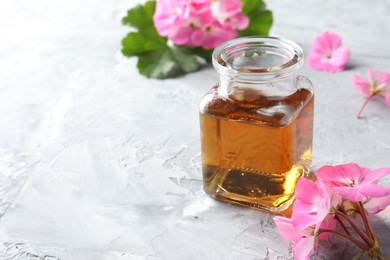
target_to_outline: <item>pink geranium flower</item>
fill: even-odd
[[[378,185],[378,180],[381,178],[390,174],[390,168],[383,168],[371,171],[366,168],[362,168],[356,164],[353,163],[347,164],[335,166],[324,166],[317,170],[316,175],[326,185],[342,196],[344,198],[351,201],[362,201],[370,197],[378,198],[390,195],[390,188],[388,188]]]
[[[334,33],[328,32],[324,32],[317,37],[314,41],[308,56],[308,65],[312,68],[316,70],[330,72],[334,73],[342,71],[345,67],[348,60],[350,56],[350,50],[346,47],[341,45],[342,40],[340,36]]]
[[[246,28],[249,23],[249,19],[242,14],[242,2],[239,0],[219,0],[215,1],[209,0],[158,0],[156,4],[156,10],[154,14],[153,19],[156,28],[159,35],[168,37],[174,44],[183,45],[190,47],[201,47],[205,49],[212,49],[225,41],[237,37],[237,29],[241,30]]]
[[[370,259],[387,259],[380,251],[379,242],[369,222],[368,213],[375,214],[385,209],[390,203],[390,188],[379,186],[379,179],[390,174],[390,168],[383,168],[372,171],[352,163],[336,166],[325,166],[316,171],[317,181],[301,178],[296,184],[295,198],[291,219],[280,217],[274,217],[275,224],[279,232],[284,239],[292,241],[295,259],[308,259],[314,250],[318,248],[319,241],[328,239],[331,234],[340,236],[349,240],[362,250],[359,255],[367,254]],[[355,218],[360,216],[362,223],[356,223]],[[336,230],[336,220],[341,227]]]
[[[386,105],[390,108],[390,74],[388,73],[373,70],[369,69],[367,72],[367,80],[359,76],[355,75],[352,76],[352,80],[356,89],[360,91],[366,99],[363,105],[359,111],[357,117],[359,118],[362,112],[367,104],[372,98],[376,96],[382,98]]]

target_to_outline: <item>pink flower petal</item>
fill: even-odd
[[[228,24],[234,29],[242,30],[246,28],[249,24],[249,18],[240,13],[238,13],[230,18]],[[226,21],[225,19],[225,23],[227,23]]]
[[[333,189],[344,198],[351,201],[363,201],[366,197],[366,195],[361,192],[361,191],[354,187],[334,187]]]
[[[278,231],[281,236],[286,240],[293,240],[297,238],[297,235],[295,230],[291,222],[291,219],[290,219],[283,217],[281,217],[277,216],[273,218],[276,225]]]
[[[363,96],[368,97],[370,95],[369,84],[366,80],[356,75],[353,75],[352,78],[353,83],[356,89],[360,91],[363,95]]]
[[[212,13],[210,9],[202,9],[202,10],[192,13],[191,11],[189,15],[186,19],[188,22],[192,23],[192,27],[193,26],[203,27],[213,23],[214,19]]]
[[[175,24],[175,21],[178,17],[178,12],[177,14],[178,9],[176,7],[176,1],[168,0],[160,0],[156,2],[156,8],[153,17],[154,24],[160,36],[167,36],[169,32],[169,29],[172,24]]]
[[[227,14],[231,14],[240,13],[242,9],[242,2],[239,0],[220,0],[220,2],[219,9],[221,13]]]
[[[205,30],[205,37],[203,42],[201,46],[205,49],[212,49],[216,47],[223,42],[231,39],[236,37],[237,35],[236,31],[232,29],[230,29],[222,28],[220,24],[218,23],[212,23],[214,24],[208,26]]]
[[[200,10],[209,8],[212,2],[212,0],[190,0],[192,1],[187,1],[187,4],[190,4],[190,7],[196,10]]]
[[[326,55],[331,53],[340,46],[341,42],[341,37],[336,34],[334,34],[329,32],[325,32],[316,37],[312,45],[312,50],[313,50],[318,53]]]
[[[277,228],[282,237],[287,240],[293,240],[293,244],[295,259],[308,259],[314,249],[315,239],[313,233],[313,228],[311,227],[302,230],[298,230],[294,228],[290,219],[283,217],[276,216],[274,219]]]
[[[364,196],[378,198],[390,195],[390,188],[388,188],[374,184],[366,184],[368,185],[363,185],[357,188],[360,192],[360,193],[366,195]]]
[[[388,175],[390,175],[390,168],[380,168],[375,170],[367,172],[364,176],[361,183],[369,184],[370,183],[374,183],[378,181],[379,179]]]
[[[307,202],[296,199],[293,206],[293,212],[296,213],[301,213],[306,214],[316,212],[318,208],[319,202],[320,204],[320,199],[313,200],[313,202]],[[310,193],[307,193],[307,196],[311,198]]]
[[[367,74],[368,80],[371,84],[375,82],[378,83],[382,81],[384,76],[388,73],[386,73],[370,69],[368,69]]]
[[[324,54],[314,51],[310,51],[308,57],[307,61],[309,66],[314,69],[316,70],[323,71],[327,71],[328,69],[328,63],[322,61]]]
[[[212,5],[214,16],[221,24],[225,29],[232,29],[236,30],[237,29],[242,30],[246,28],[249,24],[249,20],[242,12],[242,5],[243,5],[241,0],[221,0],[213,2],[215,3]]]
[[[327,202],[329,204],[329,208],[335,208],[339,206],[342,201],[342,199],[340,195],[335,192],[332,188],[326,186],[322,179],[318,178],[316,182],[317,182],[317,185],[324,195],[326,194]],[[323,201],[320,203],[324,203]]]
[[[327,53],[330,53],[337,49],[341,44],[342,38],[337,34],[329,32],[324,32],[323,34],[319,36],[319,42]]]
[[[384,101],[387,106],[390,107],[390,87],[389,90],[385,95],[385,97]]]
[[[376,214],[380,212],[390,205],[390,195],[387,195],[389,196],[378,198],[371,198],[365,205],[366,210],[371,214]]]
[[[350,56],[350,52],[349,48],[343,46],[339,48],[334,50],[332,54],[332,57],[331,62],[335,68],[336,70],[336,72],[342,71],[345,67],[347,62],[348,61]]]
[[[176,25],[176,26],[171,28],[169,32],[168,37],[172,42],[178,45],[186,45],[191,43],[191,38],[188,36],[192,34],[192,29],[184,24],[181,26]]]
[[[294,243],[294,255],[295,259],[300,260],[305,260],[309,259],[310,256],[314,249],[314,236],[307,236],[309,237],[304,237],[298,240]]]
[[[302,230],[311,226],[314,226],[318,221],[317,222],[317,217],[318,216],[305,213],[295,213],[293,210],[293,214],[291,219],[294,229],[298,230]]]
[[[314,198],[317,196],[320,196],[319,193],[316,183],[311,180],[304,178],[300,178],[297,183],[296,186],[295,194],[296,200],[302,201],[303,202],[312,203]],[[310,194],[310,196],[307,195]]]
[[[318,207],[316,219],[317,222],[314,224],[316,224],[315,229],[314,231],[317,232],[319,228],[328,215],[330,210],[330,205],[329,198],[325,198],[323,199],[322,199]]]
[[[347,186],[354,181],[359,181],[361,176],[362,168],[356,164],[352,163],[348,164],[334,166],[324,166],[317,170],[316,174],[319,179],[323,180],[325,185],[330,186]]]
[[[296,198],[293,208],[292,221],[294,228],[301,230],[308,227],[312,226],[316,226],[316,230],[318,230],[319,226],[328,214],[330,210],[330,199],[328,194],[323,187],[322,182],[316,183],[308,179],[302,178],[298,181],[295,194]]]
[[[204,31],[200,29],[195,29],[191,36],[191,40],[194,44],[196,46],[201,46],[205,40],[207,36],[205,31],[204,33]]]

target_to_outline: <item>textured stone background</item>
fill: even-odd
[[[202,192],[198,119],[198,105],[202,96],[217,80],[217,73],[211,67],[179,79],[165,80],[150,80],[137,75],[135,60],[124,58],[120,52],[120,41],[129,29],[120,25],[126,10],[141,1],[45,0],[0,1],[0,259],[124,259],[173,260],[200,259],[205,260],[228,259],[292,259],[289,244],[280,238],[269,215],[257,211],[220,203],[209,198]],[[351,83],[351,74],[364,74],[368,68],[390,71],[390,1],[277,0],[266,2],[274,12],[275,22],[271,35],[288,38],[301,44],[306,52],[315,36],[326,29],[341,34],[353,53],[347,70],[336,75],[313,71],[304,66],[301,72],[312,80],[316,89],[314,156],[314,169],[326,164],[354,162],[373,168],[390,166],[390,110],[380,102],[370,102],[362,120],[356,120],[355,115],[363,100]],[[338,240],[324,245],[312,259],[350,259],[354,248]],[[390,209],[373,219],[386,253],[390,256]],[[390,177],[382,182],[390,186]]]

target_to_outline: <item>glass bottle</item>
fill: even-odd
[[[219,74],[219,82],[203,97],[200,107],[200,118],[203,178],[204,189],[210,196],[222,200],[262,209],[267,211],[278,212],[285,210],[293,200],[295,187],[299,178],[310,173],[312,150],[314,94],[311,82],[306,77],[296,75],[303,62],[303,51],[298,45],[291,41],[272,37],[244,37],[227,41],[216,48],[212,54],[213,65]]]

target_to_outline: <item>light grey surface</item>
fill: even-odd
[[[217,202],[207,197],[202,190],[198,118],[198,104],[202,96],[217,80],[217,74],[209,68],[178,79],[164,80],[145,79],[137,73],[134,60],[129,60],[120,55],[120,39],[130,30],[120,25],[120,18],[138,1],[46,0],[0,1],[0,259],[206,259],[292,259],[288,242],[282,240],[276,231],[270,216],[261,212]],[[267,2],[275,17],[272,35],[288,38],[302,45],[306,53],[314,37],[326,29],[343,35],[345,45],[351,48],[352,56],[347,70],[336,75],[313,71],[304,66],[301,72],[312,80],[316,88],[314,153],[314,169],[326,164],[355,162],[371,168],[390,167],[390,110],[380,102],[370,102],[361,120],[354,119],[363,99],[351,84],[351,74],[364,74],[368,68],[390,72],[390,1],[325,1],[282,0]],[[340,241],[332,242],[315,254],[313,259],[349,259],[353,248]],[[390,227],[390,210],[386,210],[374,221],[386,252],[390,256],[390,238],[386,237]],[[390,186],[390,177],[382,182]]]

